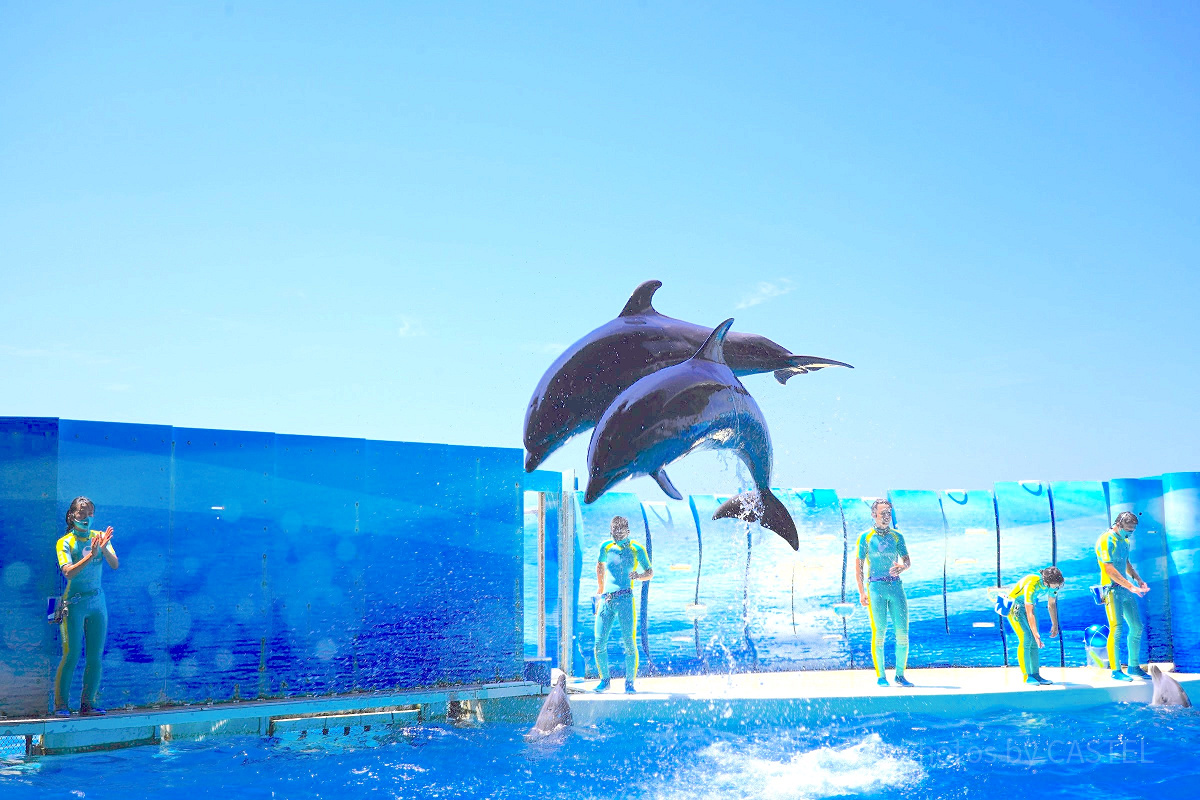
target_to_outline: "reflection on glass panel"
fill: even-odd
[[[1058,603],[1065,666],[1086,666],[1088,662],[1083,643],[1083,632],[1090,624],[1107,624],[1104,609],[1095,603],[1089,586],[1100,582],[1095,548],[1097,540],[1108,526],[1108,504],[1103,483],[1091,481],[1051,482],[1050,488],[1054,517],[1056,563],[1067,581],[1059,594]],[[1053,646],[1044,636],[1048,648]]]
[[[908,606],[910,635],[909,665],[916,667],[951,665],[955,663],[954,654],[948,648],[944,596],[946,531],[938,493],[930,491],[892,490],[888,497],[893,506],[895,527],[903,534],[911,558],[911,568],[901,575]]]
[[[757,525],[750,526],[750,566],[748,574],[748,614],[749,634],[761,665],[771,670],[849,668],[849,647],[842,618],[834,610],[842,601],[845,537],[839,503],[835,491],[824,489],[773,489],[776,495],[789,511],[797,527],[800,549],[796,552],[776,534]]]
[[[687,501],[647,501],[642,504],[652,546],[653,579],[649,584],[646,611],[643,619],[647,634],[650,668],[660,673],[699,671],[700,663],[697,652],[698,630],[694,608],[699,570],[699,539],[695,521]]]
[[[1139,525],[1131,537],[1130,559],[1150,590],[1139,602],[1145,628],[1140,660],[1165,662],[1172,660],[1168,567],[1164,519],[1163,484],[1161,479],[1116,479],[1109,482],[1110,517],[1102,521],[1101,530],[1109,526],[1109,521],[1123,511],[1131,511],[1139,516]]]
[[[1000,531],[1000,573],[1003,587],[1010,588],[1022,578],[1053,563],[1053,536],[1049,501],[1049,484],[1041,481],[1019,481],[1015,482],[999,482],[994,485]],[[1048,636],[1050,626],[1044,602],[1039,604],[1038,615],[1039,626],[1045,634],[1042,640],[1048,644],[1042,651],[1041,662],[1047,665],[1061,664],[1060,648]],[[1018,637],[1005,630],[1009,665],[1017,664]]]
[[[747,575],[751,530],[760,526],[731,519],[712,520],[712,516],[727,496],[691,495],[690,500],[700,534],[701,558],[698,602],[694,612],[698,622],[701,658],[707,669],[717,673],[753,669],[757,664],[757,657],[747,631]]]
[[[576,492],[576,546],[578,569],[577,581],[578,601],[574,632],[576,661],[574,674],[592,676],[597,675],[593,649],[595,641],[594,629],[595,621],[591,599],[597,592],[597,564],[601,545],[611,540],[611,522],[614,516],[622,516],[628,519],[631,539],[644,546],[648,538],[640,500],[636,494],[608,492],[590,504],[583,503],[583,492]],[[608,646],[609,663],[615,677],[624,675],[624,654],[621,644],[620,626],[616,623],[610,636]],[[641,584],[635,584],[635,608],[638,615],[642,613]],[[645,663],[646,653],[640,652],[640,661]],[[639,651],[643,644],[639,641]]]
[[[946,551],[946,592],[947,624],[950,640],[949,648],[958,666],[1000,666],[1005,662],[1001,635],[1003,618],[994,613],[995,591],[998,581],[998,544],[994,500],[991,490],[947,490],[941,493],[941,505],[947,528]]]
[[[845,622],[850,647],[851,667],[856,668],[872,668],[870,645],[871,632],[868,611],[860,604],[855,573],[855,562],[857,555],[857,543],[861,534],[873,526],[869,505],[877,498],[841,498],[840,502],[846,531],[847,563],[845,583],[845,598],[850,607],[845,609],[850,613]]]

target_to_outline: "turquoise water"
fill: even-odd
[[[916,715],[832,721],[810,729],[731,724],[716,730],[689,725],[633,724],[581,728],[531,744],[524,741],[525,728],[510,725],[434,726],[385,735],[276,740],[240,737],[9,763],[0,770],[0,796],[7,798],[207,798],[624,798],[823,798],[861,796],[884,798],[1076,798],[1090,794],[1107,798],[1196,798],[1200,792],[1200,712],[1119,704],[1100,710],[1059,715],[1006,714],[961,720]]]

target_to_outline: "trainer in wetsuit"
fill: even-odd
[[[1138,526],[1137,515],[1125,510],[1118,515],[1112,527],[1099,537],[1095,549],[1101,572],[1101,586],[1110,587],[1104,600],[1110,633],[1107,646],[1110,668],[1114,679],[1127,681],[1132,680],[1131,676],[1146,679],[1152,677],[1140,667],[1140,650],[1143,631],[1143,624],[1137,600],[1150,590],[1128,558],[1130,546],[1128,537]],[[1122,638],[1126,638],[1128,673],[1123,672],[1118,653]]]
[[[649,580],[653,574],[648,554],[644,547],[629,538],[629,521],[623,516],[614,516],[610,525],[612,541],[602,544],[597,565],[598,598],[594,632],[595,640],[594,653],[600,680],[595,692],[604,692],[610,687],[607,645],[614,621],[619,621],[625,657],[625,692],[633,693],[638,664],[638,654],[636,644],[636,614],[632,585],[633,581]]]
[[[66,616],[61,625],[63,654],[56,673],[54,688],[55,715],[70,716],[68,703],[73,675],[82,651],[85,657],[80,713],[86,715],[105,714],[104,710],[96,707],[108,621],[107,609],[101,584],[102,564],[106,562],[111,569],[118,569],[119,561],[111,543],[113,531],[111,526],[102,532],[92,531],[94,504],[85,497],[77,497],[72,502],[66,515],[67,533],[56,542],[56,549],[59,568],[67,581],[63,599],[67,606]]]
[[[1057,594],[1066,581],[1058,567],[1050,566],[1037,573],[1030,574],[1021,579],[1009,593],[1008,597],[1014,601],[1007,617],[1018,638],[1018,663],[1025,683],[1047,685],[1053,682],[1040,676],[1039,649],[1044,645],[1039,633],[1035,611],[1038,598],[1047,597],[1048,611],[1052,625],[1050,633],[1051,638],[1056,638],[1059,634],[1057,603]]]
[[[899,576],[912,565],[903,536],[891,527],[892,507],[888,501],[879,499],[872,504],[871,511],[875,526],[861,534],[858,540],[855,569],[861,604],[868,608],[871,631],[871,651],[879,686],[887,686],[884,651],[887,625],[890,620],[895,630],[895,680],[898,685],[909,687],[914,685],[904,677],[908,652],[909,638],[907,600]],[[864,562],[868,568],[864,581]]]

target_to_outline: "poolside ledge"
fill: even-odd
[[[568,685],[576,725],[588,725],[614,721],[684,721],[700,724],[735,724],[748,721],[778,724],[807,724],[832,717],[849,717],[891,713],[919,713],[961,717],[1005,711],[1040,712],[1094,707],[1116,702],[1148,703],[1153,695],[1150,681],[1121,682],[1094,668],[1042,668],[1042,675],[1056,683],[1049,686],[1027,686],[1016,667],[909,669],[906,674],[916,687],[877,686],[874,670],[815,671],[637,678],[637,695],[624,694],[622,679],[614,679],[608,693],[593,694],[597,680],[576,680]],[[1200,675],[1171,674],[1190,694],[1200,702]],[[1171,665],[1164,664],[1159,666],[1167,672]]]

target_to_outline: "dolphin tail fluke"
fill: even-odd
[[[673,484],[667,475],[664,468],[660,468],[653,477],[664,493],[674,500],[683,500],[682,495]]]
[[[713,519],[734,518],[749,522],[757,522],[763,527],[774,532],[786,541],[792,549],[798,551],[799,539],[793,519],[784,505],[769,489],[756,489],[731,498],[721,505],[713,515]]]

